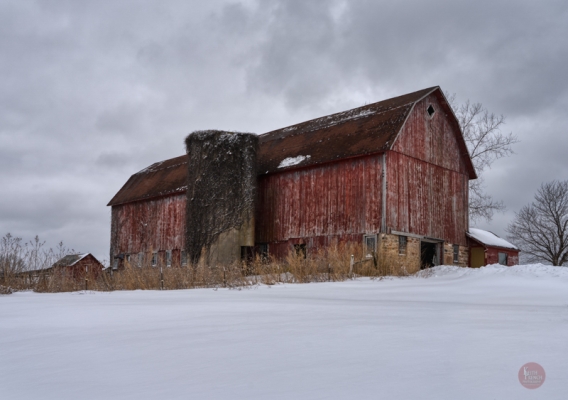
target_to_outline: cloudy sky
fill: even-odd
[[[130,175],[156,161],[184,154],[183,137],[192,130],[213,128],[260,133],[439,84],[446,92],[455,93],[459,103],[469,99],[506,118],[505,132],[512,132],[520,138],[513,156],[496,162],[485,175],[488,192],[507,205],[507,212],[477,226],[502,234],[518,209],[530,201],[542,181],[568,178],[568,2],[562,1],[412,1],[307,0],[217,1],[50,1],[0,0],[0,236],[9,233],[29,240],[37,234],[53,247],[61,240],[69,247],[108,259],[110,211],[106,205]]]

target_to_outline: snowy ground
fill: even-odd
[[[565,399],[568,393],[568,269],[534,265],[506,268],[493,266],[475,270],[438,266],[428,278],[408,278],[274,286],[240,290],[203,290],[49,294],[21,293],[0,297],[0,399],[255,399],[327,399]],[[526,362],[538,362],[546,371],[546,382],[538,389],[528,390],[518,382],[517,372]]]

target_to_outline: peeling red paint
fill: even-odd
[[[270,251],[274,255],[274,249],[285,248],[276,252],[286,254],[291,244],[276,244],[280,242],[292,242],[296,239],[303,243],[312,244],[316,247],[329,244],[334,240],[344,240],[355,237],[357,241],[367,232],[378,232],[381,221],[381,159],[382,155],[376,155],[347,160],[343,160],[313,167],[259,177],[259,196],[256,220],[256,243],[272,243]]]
[[[177,195],[113,206],[112,210],[111,257],[121,254],[132,254],[142,252],[171,250],[176,249],[183,249],[184,242],[185,212],[186,199],[185,194]]]

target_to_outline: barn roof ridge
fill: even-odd
[[[259,136],[259,171],[270,173],[282,170],[326,163],[331,161],[365,155],[376,154],[390,150],[405,123],[415,104],[432,93],[441,90],[438,85],[341,112],[310,120],[294,125],[268,132]],[[296,158],[300,155],[304,157],[300,162],[282,165],[281,161]]]
[[[325,116],[319,117],[264,133],[258,136],[260,140],[267,141],[276,140],[278,137],[269,137],[269,135],[273,135],[277,132],[290,132],[287,136],[294,136],[340,124],[349,120],[362,118],[374,114],[379,114],[395,110],[415,103],[421,100],[429,94],[438,89],[440,89],[439,85],[402,95],[357,107]],[[344,115],[347,117],[323,126],[317,126],[304,130],[298,131],[296,127],[306,124],[314,124],[321,121],[331,120]],[[415,95],[420,96],[416,98],[411,97],[407,101],[391,106],[387,106],[387,104],[403,98],[409,97]],[[360,114],[349,115],[357,111],[361,111]],[[385,109],[380,107],[385,105]]]
[[[157,162],[135,173],[136,174],[146,174],[144,173],[154,172],[165,169],[178,167],[181,165],[187,164],[187,159],[186,155],[181,155],[183,156],[179,156],[172,158]],[[181,159],[179,163],[171,164],[167,163],[177,159]],[[168,164],[164,166],[165,162]]]

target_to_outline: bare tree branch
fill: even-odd
[[[445,94],[457,118],[472,160],[478,176],[477,180],[470,181],[470,200],[469,204],[470,212],[470,219],[474,221],[481,219],[490,220],[495,212],[503,212],[506,206],[500,201],[494,200],[491,195],[487,194],[483,183],[483,174],[485,170],[490,169],[492,164],[499,159],[513,154],[512,146],[518,142],[518,138],[511,133],[505,134],[501,130],[505,122],[505,116],[492,114],[479,103],[472,103],[468,100],[464,104],[458,105],[455,99],[455,94]]]
[[[558,267],[568,262],[568,181],[552,181],[541,185],[535,196],[535,200],[530,204],[525,206],[517,213],[514,221],[507,229],[510,239],[520,247],[523,252],[529,256],[529,261],[546,261]]]

